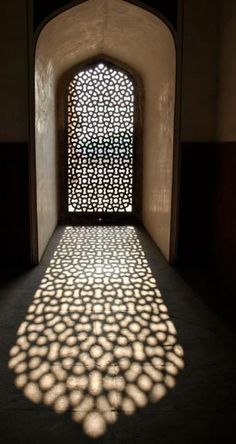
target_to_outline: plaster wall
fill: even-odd
[[[182,84],[181,121],[181,136],[183,142],[207,142],[216,140],[217,88],[218,50],[219,22],[218,17],[218,1],[214,0],[184,0],[183,43]]]
[[[220,7],[220,16],[221,20],[220,25],[220,39],[218,85],[218,101],[217,136],[217,142],[236,142],[236,115],[235,111],[236,97],[236,47],[235,43],[236,39],[236,4],[234,0],[229,0],[226,2],[221,2]]]
[[[1,2],[0,27],[0,58],[1,62],[0,79],[0,94],[1,98],[0,105],[0,142],[24,142],[28,141],[28,101],[27,66],[27,0],[9,0],[6,2]]]
[[[171,32],[161,20],[152,14],[123,0],[89,0],[57,16],[44,27],[38,39],[36,62],[36,131],[38,215],[40,254],[41,255],[49,238],[57,218],[56,191],[56,166],[54,162],[57,150],[55,138],[55,99],[57,84],[61,76],[73,66],[90,58],[103,54],[116,59],[130,67],[140,75],[144,88],[143,172],[143,223],[167,259],[169,259],[171,214],[172,186],[174,114],[175,92],[175,46]],[[44,194],[47,189],[46,201]]]
[[[40,259],[54,230],[57,224],[57,168],[56,124],[55,99],[55,76],[52,62],[49,54],[45,51],[39,55],[37,48],[36,55],[35,78],[35,98],[37,106],[35,110],[36,152],[36,171],[37,193],[38,240],[38,245],[39,257]]]
[[[235,204],[236,182],[236,115],[235,111],[236,107],[236,49],[235,45],[236,37],[236,5],[234,0],[229,0],[226,2],[220,2],[219,7],[220,23],[219,34],[220,38],[219,47],[218,88],[217,140],[217,171],[216,194],[215,201],[216,201],[214,218],[215,220],[214,232],[215,236],[215,261],[219,273],[223,278],[224,282],[235,290],[236,286],[235,266],[236,260],[236,208]]]
[[[0,224],[1,252],[0,262],[1,270],[7,266],[28,266],[30,257],[29,238],[29,181],[28,158],[29,154],[28,135],[28,101],[27,30],[27,0],[22,0],[0,1],[0,59],[1,63],[0,74],[0,150],[1,154],[0,169],[0,190],[1,212]]]

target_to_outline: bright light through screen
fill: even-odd
[[[95,64],[77,74],[70,83],[68,91],[68,212],[131,212],[133,208],[133,161],[134,119],[134,87],[130,77],[116,67],[104,62]]]

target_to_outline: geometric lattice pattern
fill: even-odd
[[[133,160],[134,116],[134,87],[130,78],[122,71],[112,65],[101,62],[93,65],[75,75],[68,88],[68,212],[131,212],[133,205]]]
[[[176,384],[177,376],[184,367],[184,352],[178,341],[176,330],[149,264],[135,228],[130,226],[111,227],[107,226],[89,227],[67,227],[31,303],[25,318],[19,327],[16,342],[10,352],[9,368],[15,372],[15,384],[30,401],[51,407],[57,414],[69,411],[74,421],[82,425],[84,432],[89,436],[95,438],[104,434],[107,428],[119,420],[119,415],[133,415],[136,410],[145,408],[150,403],[158,403]]]

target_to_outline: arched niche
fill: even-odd
[[[138,73],[142,80],[144,93],[143,102],[143,124],[142,147],[143,156],[142,187],[143,202],[142,207],[142,222],[164,255],[169,261],[171,244],[175,241],[171,235],[173,164],[176,72],[176,52],[174,38],[168,26],[158,17],[145,9],[123,0],[87,0],[61,13],[52,19],[43,27],[37,41],[35,56],[35,135],[36,183],[38,250],[38,260],[42,255],[47,243],[57,224],[59,212],[59,194],[58,179],[60,175],[59,150],[58,143],[63,135],[58,137],[58,97],[57,92],[60,79],[75,66],[89,59],[103,55],[116,59]]]

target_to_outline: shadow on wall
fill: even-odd
[[[5,269],[10,267],[27,268],[30,263],[29,214],[29,188],[28,151],[28,144],[15,142],[9,143],[0,142],[1,156],[0,192],[1,206],[0,233],[2,239],[1,246],[1,251],[0,262],[1,266],[0,273],[0,280],[5,273]]]
[[[208,266],[212,264],[212,260],[214,253],[215,197],[216,167],[216,146],[212,143],[195,143],[187,142],[182,144],[181,151],[181,172],[180,195],[179,222],[179,241],[178,264],[192,266]]]
[[[176,330],[169,316],[156,282],[142,248],[134,227],[129,226],[113,227],[66,227],[64,233],[24,320],[18,329],[16,343],[10,351],[9,368],[16,372],[15,385],[33,402],[51,406],[56,413],[62,413],[69,410],[74,421],[82,424],[84,432],[91,437],[95,438],[105,433],[108,426],[118,420],[119,411],[130,416],[138,409],[161,400],[176,383],[176,376],[184,366],[182,347],[177,343]]]

